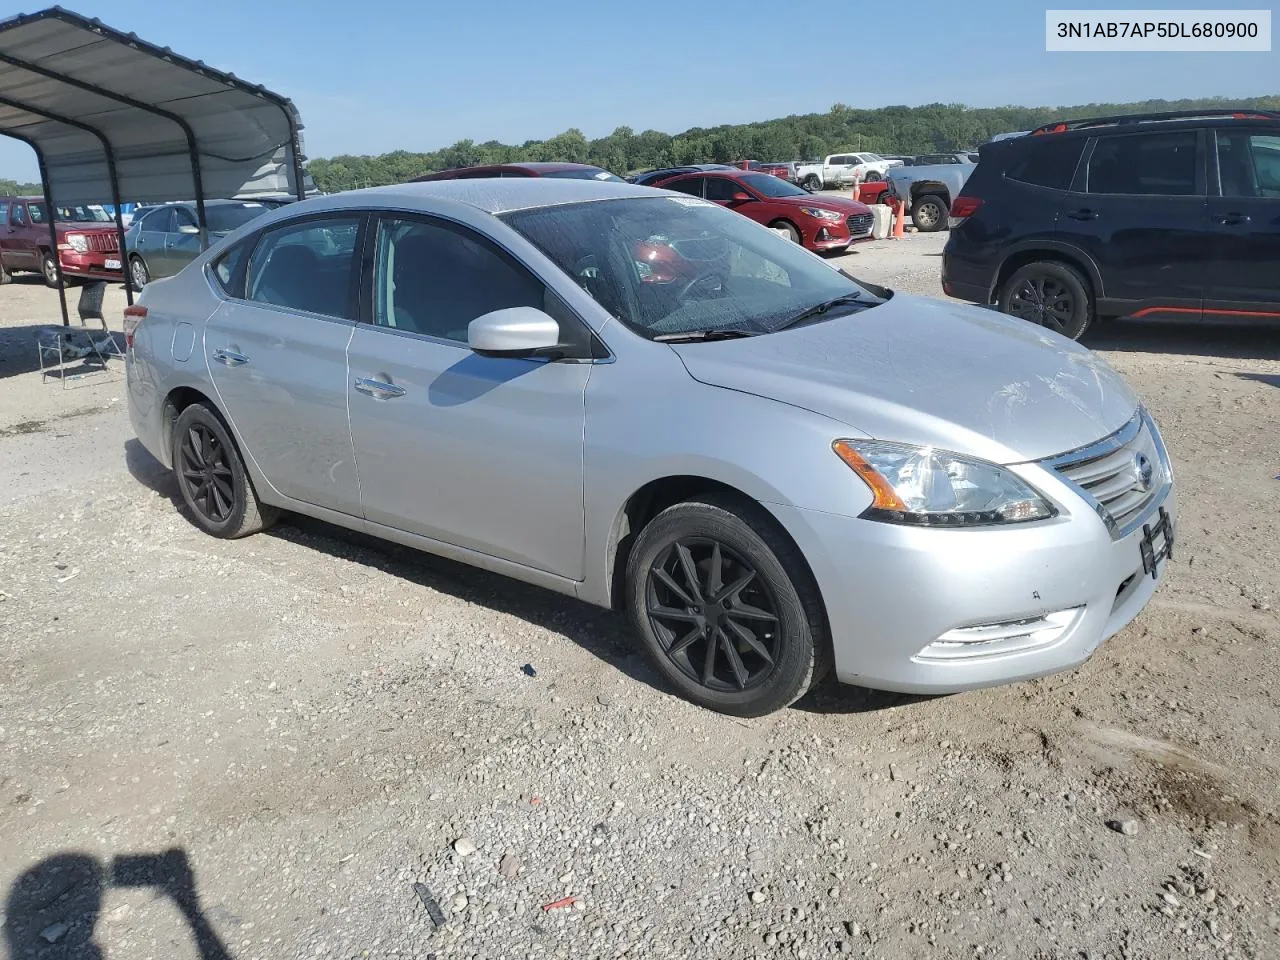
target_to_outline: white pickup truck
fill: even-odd
[[[903,165],[901,161],[891,161],[872,153],[861,152],[829,155],[821,162],[816,161],[797,164],[794,177],[795,182],[811,192],[824,188],[839,188],[857,181],[865,181],[869,179],[883,179],[891,167]]]

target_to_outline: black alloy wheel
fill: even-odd
[[[1088,288],[1083,278],[1068,265],[1051,260],[1025,265],[1013,274],[1001,292],[1000,305],[1002,312],[1036,324],[1073,340],[1079,340],[1091,324],[1093,309]]]
[[[704,537],[684,537],[666,547],[650,566],[646,586],[645,609],[654,632],[672,664],[692,681],[713,691],[744,691],[761,684],[774,669],[778,651],[778,601],[754,565],[727,545]]]
[[[226,449],[206,424],[194,423],[187,429],[179,454],[179,474],[188,500],[204,519],[213,524],[223,524],[229,519],[236,502],[233,471],[229,462]]]
[[[173,465],[182,497],[196,525],[213,536],[231,539],[257,532],[272,524],[279,514],[277,509],[260,501],[226,425],[214,411],[203,403],[194,403],[184,409],[174,425],[172,437]]]

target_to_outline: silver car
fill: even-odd
[[[139,439],[176,477],[193,521],[214,536],[237,537],[260,530],[289,509],[627,612],[638,638],[675,690],[696,703],[738,715],[761,715],[791,703],[830,668],[843,682],[914,693],[958,691],[1071,669],[1137,615],[1153,594],[1172,553],[1175,508],[1171,467],[1157,428],[1124,381],[1094,353],[1036,326],[991,311],[894,293],[859,281],[738,214],[694,197],[624,184],[538,179],[440,181],[348,193],[294,204],[244,226],[171,279],[149,284],[127,318],[129,409]]]

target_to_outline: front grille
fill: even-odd
[[[1171,479],[1167,458],[1151,423],[1144,412],[1140,412],[1132,421],[1115,434],[1087,448],[1051,459],[1048,464],[1078,489],[1107,522],[1116,537],[1127,535],[1151,503],[1167,486]]]
[[[106,253],[118,252],[118,241],[115,233],[90,233],[85,235],[88,249],[93,252]]]
[[[870,232],[873,225],[873,215],[869,213],[848,216],[847,226],[851,236],[857,237]]]

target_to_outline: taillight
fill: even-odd
[[[982,205],[984,201],[976,197],[961,196],[956,198],[951,207],[949,213],[950,219],[959,220],[972,216]]]
[[[134,344],[134,336],[137,328],[141,322],[148,314],[148,307],[138,304],[125,307],[123,325],[126,344],[126,348],[132,348]]]

